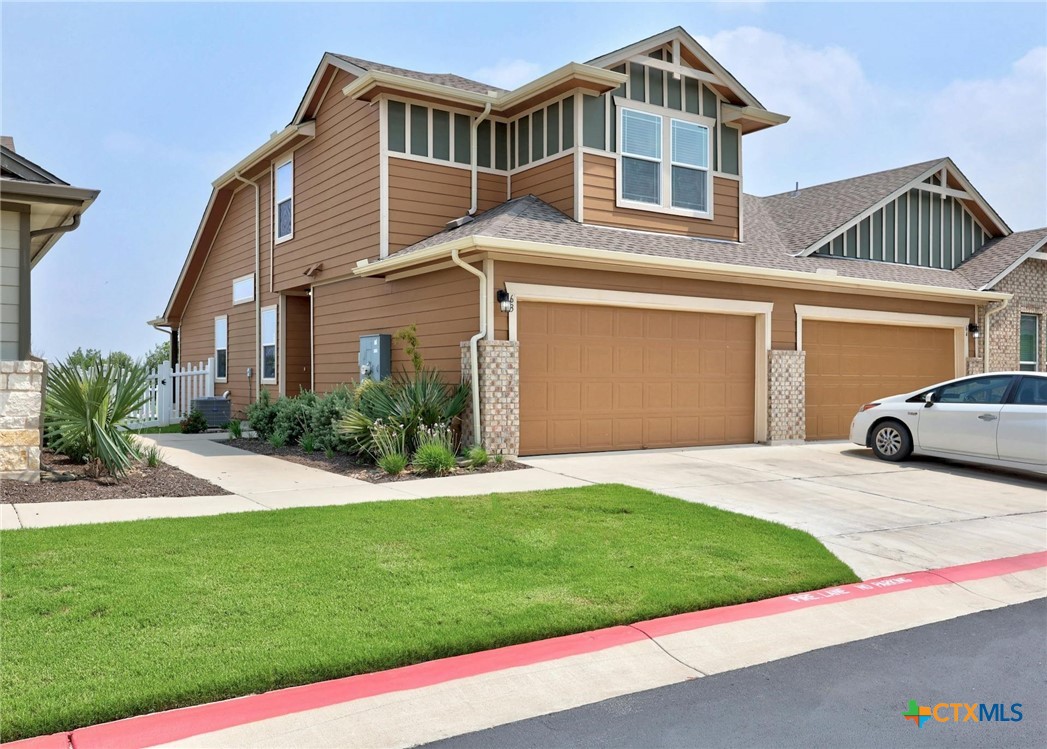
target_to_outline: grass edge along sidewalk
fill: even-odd
[[[784,526],[618,484],[536,492],[381,503],[3,532],[4,668],[0,680],[3,741],[66,730],[114,719],[540,639],[856,581],[855,574],[810,535]]]

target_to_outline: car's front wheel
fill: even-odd
[[[898,421],[889,420],[879,424],[874,428],[870,442],[874,454],[880,459],[893,462],[905,461],[911,454],[913,449],[912,438],[907,428]]]

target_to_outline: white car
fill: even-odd
[[[889,461],[903,461],[913,454],[927,455],[1047,474],[1047,373],[1002,372],[958,378],[910,393],[882,398],[862,406],[851,423],[850,441],[871,448],[878,458]]]

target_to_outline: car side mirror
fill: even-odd
[[[937,400],[937,393],[933,392],[925,396],[924,408],[928,408],[932,407]]]

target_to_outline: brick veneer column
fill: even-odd
[[[11,480],[34,482],[39,480],[41,441],[41,422],[44,362],[38,361],[0,361],[0,481]]]
[[[463,444],[469,445],[478,441],[492,454],[517,455],[519,450],[519,343],[514,341],[481,341],[478,346],[482,439],[476,440],[472,434],[471,401],[462,417]],[[469,381],[471,374],[469,344],[465,341],[461,345],[462,377]]]
[[[768,360],[768,438],[771,443],[803,441],[806,437],[805,424],[805,351],[770,350]]]
[[[1005,371],[1019,369],[1019,344],[1020,314],[1027,313],[1039,315],[1040,329],[1038,359],[1038,371],[1047,371],[1047,361],[1044,361],[1043,343],[1047,338],[1047,262],[1036,259],[1027,259],[992,289],[1013,294],[1013,298],[1004,310],[992,317],[989,333],[989,347],[990,353],[987,371]],[[978,321],[984,332],[985,326],[984,313],[980,313]]]

